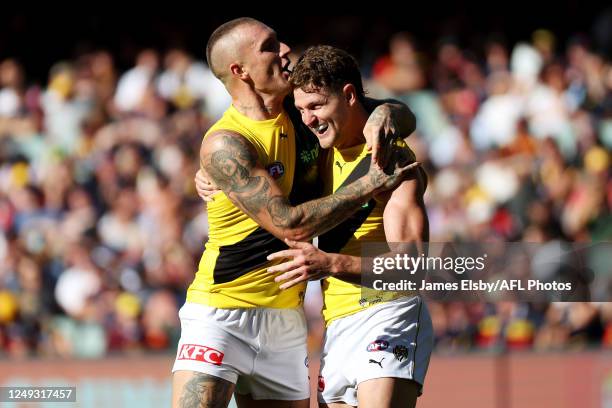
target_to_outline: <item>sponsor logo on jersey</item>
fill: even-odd
[[[378,339],[368,344],[367,348],[367,352],[371,352],[382,351],[386,350],[389,346],[389,345],[388,341],[380,339]]]
[[[375,364],[379,365],[380,368],[384,368],[382,366],[382,361],[384,361],[384,358],[383,358],[379,361],[373,359],[369,359],[369,363]]]
[[[224,355],[225,354],[213,348],[207,346],[191,344],[183,344],[179,350],[177,360],[192,360],[210,363],[216,365],[221,365]]]
[[[284,170],[284,165],[280,162],[277,161],[267,166],[267,170],[270,176],[274,178],[275,179],[277,179],[284,175],[285,169]]]
[[[336,161],[335,164],[340,170],[340,173],[342,173],[342,171],[343,167],[347,164],[346,163],[342,164],[338,161]]]

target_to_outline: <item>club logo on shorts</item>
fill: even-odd
[[[177,360],[192,360],[210,363],[216,365],[221,365],[224,355],[225,354],[213,348],[206,346],[190,344],[183,344],[179,350]]]
[[[304,364],[308,369],[309,366],[309,361],[308,357],[305,357]]]
[[[270,176],[274,178],[274,179],[278,179],[283,176],[283,175],[285,171],[284,166],[281,162],[277,161],[267,166],[266,168]]]
[[[320,375],[318,377],[318,390],[319,392],[323,392],[325,388],[325,386],[324,377]]]
[[[378,339],[368,344],[367,348],[367,352],[371,352],[382,351],[386,350],[389,346],[389,342],[381,339]]]
[[[403,360],[408,358],[408,348],[402,345],[398,345],[394,347],[393,352],[395,356],[398,361],[402,362]]]

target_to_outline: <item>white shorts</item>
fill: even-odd
[[[351,315],[333,321],[327,328],[324,347],[321,359],[321,369],[318,383],[319,401],[327,403],[342,402],[357,406],[357,388],[361,382],[372,379],[388,377],[410,379],[423,385],[433,347],[433,330],[430,316],[425,304],[419,296],[415,296],[382,303]]]
[[[306,365],[307,350],[306,343],[306,323],[302,308],[286,309],[255,308],[251,309],[221,309],[193,303],[186,303],[180,310],[181,332],[176,359],[172,371],[185,370],[201,372],[225,379],[236,384],[236,392],[240,394],[251,394],[253,399],[300,400],[309,398],[308,369]]]

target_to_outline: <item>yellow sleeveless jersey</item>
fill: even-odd
[[[301,305],[303,299],[304,285],[297,285],[287,290],[281,291],[278,283],[274,282],[275,275],[267,272],[267,268],[281,261],[270,262],[266,258],[269,254],[287,248],[285,244],[260,226],[231,202],[224,193],[218,193],[208,205],[209,239],[205,246],[194,281],[190,286],[187,293],[187,301],[222,308],[249,308],[253,307],[292,308]],[[284,195],[289,197],[294,183],[296,164],[300,151],[296,156],[296,133],[288,115],[284,110],[277,118],[261,121],[255,121],[243,115],[232,106],[225,112],[222,118],[209,129],[205,136],[219,130],[229,130],[241,134],[253,145],[257,152],[259,163],[265,167],[271,176],[275,178]]]
[[[389,195],[382,202],[372,199],[346,221],[319,237],[319,248],[326,252],[339,253],[356,256],[362,256],[362,244],[370,242],[386,242],[383,221],[383,214]],[[323,311],[323,316],[327,326],[333,320],[358,312],[376,304],[405,296],[405,293],[385,292],[379,291],[353,284],[334,278],[326,278],[322,283],[324,304]],[[334,192],[339,188],[350,183],[368,173],[372,156],[368,153],[365,143],[352,147],[340,150],[333,147],[333,154],[328,154],[326,164],[323,168],[323,179],[326,194]],[[414,160],[414,154],[402,140],[395,143],[407,150],[407,154]]]

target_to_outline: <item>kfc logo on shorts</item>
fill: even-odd
[[[323,392],[325,388],[325,386],[324,377],[320,375],[318,377],[318,390],[319,392]]]
[[[382,351],[386,350],[389,346],[389,343],[384,340],[378,339],[368,344],[367,348],[367,352],[371,352]]]
[[[284,174],[285,168],[284,170],[284,165],[280,162],[277,161],[267,166],[267,170],[270,176],[274,178],[274,179],[278,179]]]
[[[225,354],[213,348],[205,346],[200,345],[188,344],[183,344],[179,351],[177,359],[180,360],[192,360],[210,363],[216,365],[221,365],[224,355]]]

